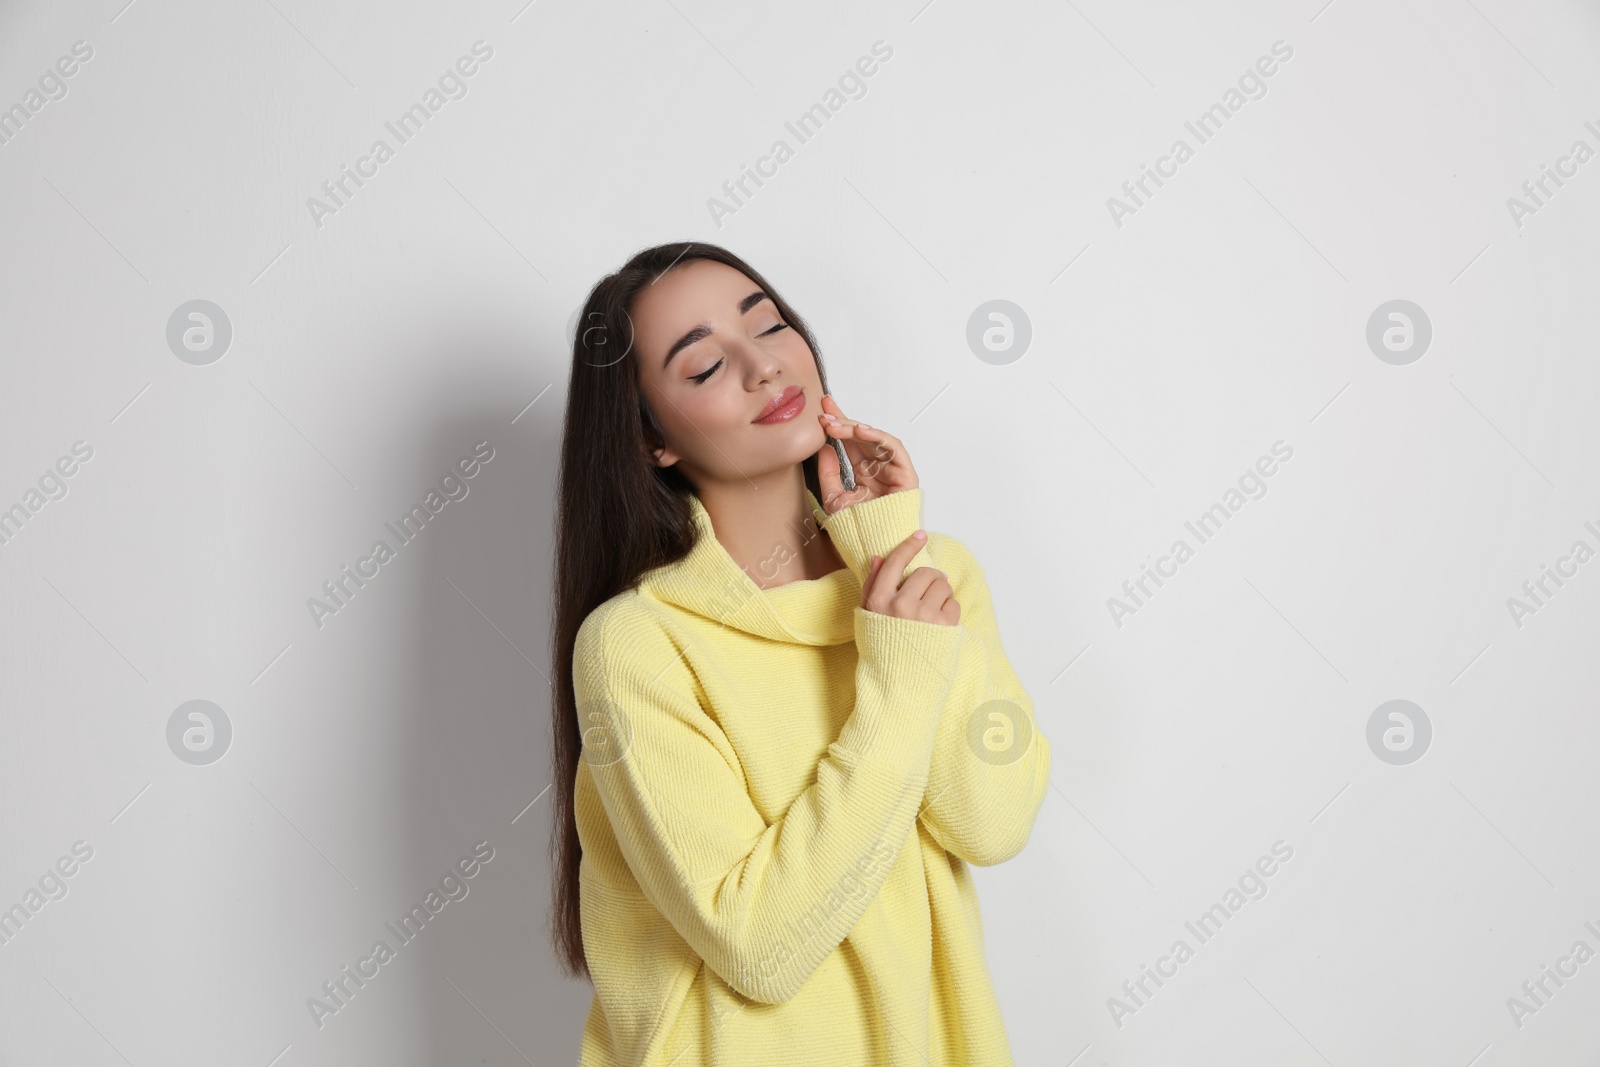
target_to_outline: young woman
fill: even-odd
[[[1001,863],[1024,847],[1048,783],[1050,748],[1001,646],[980,565],[956,538],[920,530],[921,488],[902,441],[845,415],[828,394],[822,362],[808,327],[764,278],[731,252],[705,243],[677,243],[644,250],[596,285],[583,307],[574,348],[560,471],[553,628],[553,945],[570,974],[589,976],[595,991],[582,1037],[580,1066],[729,1064],[1010,1065],[1013,1061],[986,965],[978,904],[968,866]],[[843,441],[857,485],[847,493],[830,437]]]

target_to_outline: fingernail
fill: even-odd
[[[822,417],[831,422],[838,422],[837,417],[830,413],[824,413]]]
[[[926,538],[926,531],[922,529],[918,529],[913,535],[914,539],[925,540]]]
[[[858,426],[862,428],[871,428],[870,424],[862,422],[858,422]]]

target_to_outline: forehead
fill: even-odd
[[[759,287],[740,271],[720,262],[698,259],[686,262],[672,269],[635,295],[630,312],[637,335],[648,351],[655,345],[663,348],[687,330],[700,323],[737,314],[737,302]]]

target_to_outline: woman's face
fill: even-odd
[[[674,268],[634,296],[630,310],[642,393],[664,434],[665,447],[652,453],[661,467],[676,464],[698,490],[710,482],[742,481],[799,463],[822,448],[826,438],[820,424],[822,388],[815,361],[804,339],[783,320],[772,300],[743,273],[716,261],[694,259]],[[773,413],[772,400],[782,397],[776,418],[756,421]]]

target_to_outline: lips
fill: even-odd
[[[752,422],[759,423],[777,421],[783,421],[794,416],[803,406],[803,389],[798,386],[789,386],[782,391],[767,404]]]

